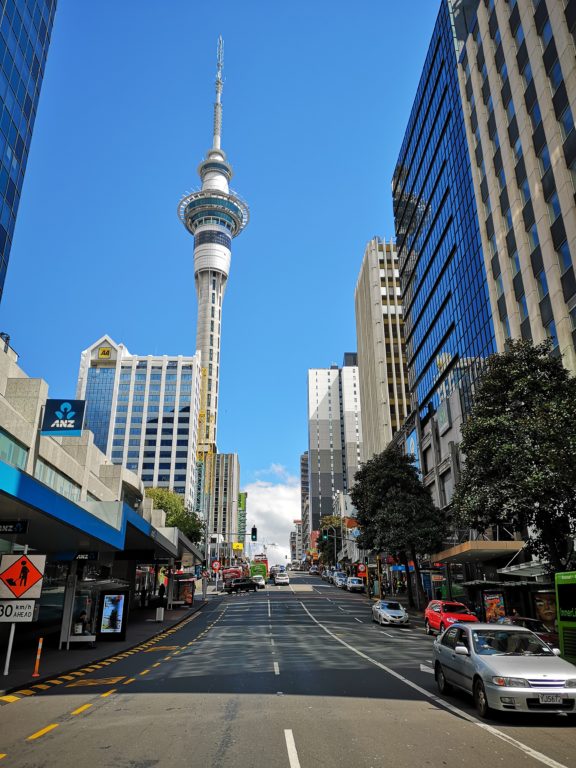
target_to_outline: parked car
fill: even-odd
[[[224,586],[224,591],[228,593],[238,593],[242,591],[250,592],[251,591],[256,592],[258,586],[253,578],[245,577],[234,579]]]
[[[377,622],[381,625],[385,624],[390,625],[407,625],[410,619],[409,615],[401,604],[395,601],[385,600],[380,600],[373,604],[372,609],[372,620]]]
[[[520,626],[530,630],[540,637],[546,643],[552,647],[558,647],[559,643],[559,638],[558,633],[552,630],[540,620],[528,617],[514,616],[504,616],[499,618],[497,623]]]
[[[338,587],[341,588],[345,588],[346,583],[347,579],[347,575],[344,573],[340,573],[335,574],[333,580],[333,584]]]
[[[356,577],[348,577],[346,581],[345,588],[346,589],[351,592],[357,591],[360,592],[364,591],[364,582],[362,578]]]
[[[255,575],[251,577],[252,579],[256,584],[258,589],[265,589],[266,583],[264,577],[261,575]]]
[[[478,618],[462,603],[454,601],[432,600],[425,609],[425,630],[427,634],[432,634],[432,631],[443,632],[448,627],[458,621],[465,622],[478,622]]]
[[[330,581],[330,578],[333,572],[329,569],[324,569],[323,573],[322,571],[321,577],[323,580]]]
[[[274,581],[275,585],[289,585],[290,581],[288,574],[285,572],[277,572],[274,577]]]
[[[440,694],[448,694],[453,686],[472,694],[480,717],[489,717],[491,710],[526,712],[576,713],[576,667],[560,658],[558,649],[552,649],[531,631],[514,625],[475,623],[456,623],[435,639],[433,649],[435,677]]]
[[[313,575],[318,575],[319,571],[318,566],[314,565],[312,565],[309,570],[309,573]]]
[[[329,579],[330,584],[335,584],[337,579],[339,578],[346,577],[346,573],[345,575],[342,571],[337,570],[333,570]]]

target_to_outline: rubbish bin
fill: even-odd
[[[164,620],[164,608],[165,607],[161,606],[156,608],[156,622],[163,622]]]

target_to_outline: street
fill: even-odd
[[[289,587],[270,586],[255,593],[217,597],[185,623],[133,652],[58,679],[38,693],[0,707],[0,756],[6,766],[112,766],[116,767],[183,766],[262,768],[276,767],[297,768],[352,766],[359,768],[473,765],[478,768],[576,765],[573,718],[545,716],[505,717],[485,722],[478,721],[471,701],[463,695],[439,698],[430,665],[432,638],[426,636],[419,619],[408,628],[382,628],[371,622],[370,606],[365,596],[341,591],[312,575],[292,573]]]

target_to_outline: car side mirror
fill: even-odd
[[[559,656],[561,655],[561,650],[558,648],[552,648],[552,651],[554,655]]]
[[[455,654],[458,655],[466,656],[470,655],[467,647],[461,644],[455,647]]]

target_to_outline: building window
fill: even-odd
[[[512,268],[512,272],[514,276],[521,271],[519,254],[516,249],[510,257]]]
[[[540,124],[542,120],[541,113],[538,102],[535,100],[530,110],[530,118],[532,125],[534,131]]]
[[[572,263],[570,249],[566,239],[558,248],[557,252],[558,254],[560,267],[562,272],[563,273],[571,267],[572,267]]]
[[[528,232],[528,238],[531,250],[532,252],[539,244],[539,238],[536,223],[533,223],[530,228]]]
[[[559,119],[564,140],[571,132],[574,128],[574,123],[573,116],[571,110],[568,105],[562,114]]]
[[[547,19],[540,33],[541,40],[543,49],[545,49],[548,45],[553,36],[549,18]]]
[[[504,288],[503,283],[502,276],[500,273],[496,279],[497,298],[500,298],[504,293]]]
[[[521,294],[523,295],[518,299],[518,306],[521,322],[528,318],[528,310],[526,298],[525,294]]]
[[[551,166],[551,163],[549,150],[546,144],[544,144],[538,156],[539,163],[542,176],[548,171]]]
[[[502,327],[505,339],[509,339],[511,337],[511,333],[509,321],[508,316],[504,316],[502,320]]]
[[[556,327],[554,321],[550,321],[545,327],[545,331],[548,338],[552,340],[553,344],[553,348],[558,347],[558,340]]]
[[[551,223],[554,223],[561,214],[561,210],[558,195],[555,189],[550,196],[546,201],[548,208]]]
[[[548,293],[548,288],[546,275],[544,270],[541,270],[536,278],[539,298],[541,301]]]
[[[554,95],[556,91],[563,81],[563,77],[561,68],[560,63],[557,58],[550,70],[548,74],[550,83],[551,84],[552,94]]]
[[[28,454],[28,449],[13,438],[7,433],[0,429],[0,459],[10,465],[23,470],[26,466]]]
[[[576,306],[569,311],[569,314],[571,323],[571,327],[573,331],[576,330]]]

